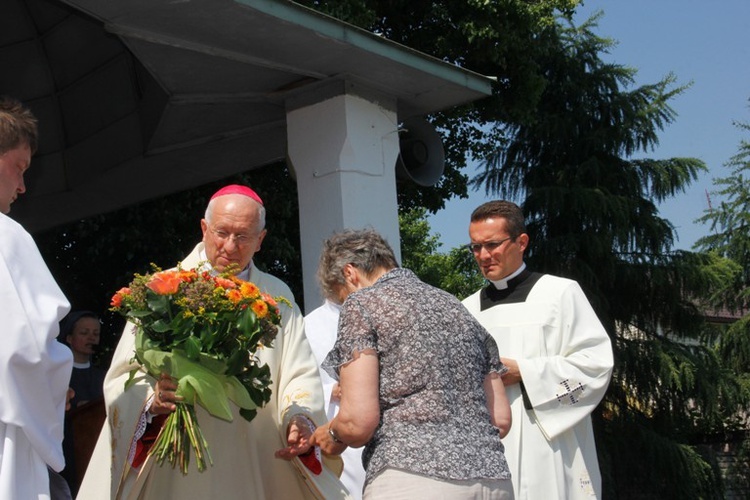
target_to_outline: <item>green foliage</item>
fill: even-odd
[[[429,224],[426,220],[426,210],[423,208],[407,210],[399,215],[400,224],[402,259],[402,266],[411,270],[421,279],[427,283],[447,291],[462,299],[475,292],[484,284],[484,279],[478,269],[471,254],[464,248],[453,249],[447,254],[437,253],[440,246],[439,235],[430,235],[430,229]]]
[[[648,418],[636,412],[610,417],[602,431],[597,432],[597,448],[601,463],[612,463],[626,467],[609,467],[602,470],[604,485],[627,485],[618,491],[607,491],[604,498],[630,498],[659,500],[668,498],[693,499],[723,499],[721,482],[714,468],[697,452],[695,447],[674,442],[672,438],[656,431]],[[642,459],[630,462],[632,455]]]
[[[727,422],[726,429],[735,433],[734,445],[738,448],[737,463],[727,471],[727,482],[737,488],[750,492],[750,477],[747,466],[750,455],[750,433],[747,416],[747,403],[750,399],[750,321],[750,187],[747,176],[750,172],[750,142],[744,140],[740,142],[739,152],[730,159],[725,166],[731,169],[729,177],[714,179],[714,185],[720,189],[713,193],[722,197],[718,208],[710,207],[698,221],[710,223],[711,234],[698,240],[694,246],[718,257],[723,257],[734,265],[734,272],[724,280],[718,291],[705,297],[706,304],[720,311],[729,312],[741,318],[727,325],[717,327],[718,351],[726,369],[738,376],[742,397],[735,398],[741,402],[735,409],[734,419]],[[736,124],[743,130],[750,131],[750,124]]]
[[[740,145],[740,151],[725,165],[732,170],[727,178],[714,179],[714,185],[720,188],[715,193],[723,199],[717,208],[710,207],[698,221],[710,223],[711,234],[696,241],[696,248],[713,251],[736,262],[742,270],[729,285],[720,300],[721,304],[733,311],[750,309],[750,178],[750,142],[743,140]],[[743,130],[750,131],[750,124],[736,124]]]
[[[635,70],[600,60],[613,42],[595,35],[596,16],[579,27],[561,25],[554,31],[561,47],[538,60],[547,82],[533,115],[505,123],[508,138],[483,162],[484,170],[471,182],[510,199],[521,200],[531,241],[526,260],[532,269],[573,278],[581,284],[613,340],[616,362],[614,376],[600,415],[596,415],[605,493],[610,498],[713,498],[721,495],[721,481],[710,460],[701,454],[697,445],[708,436],[721,435],[742,406],[750,400],[739,377],[727,366],[707,333],[696,298],[717,293],[737,268],[717,255],[673,251],[674,228],[658,214],[656,203],[685,190],[705,167],[700,160],[689,158],[656,159],[631,157],[637,153],[648,153],[658,145],[658,133],[676,117],[668,102],[688,88],[676,85],[672,74],[655,84],[633,88]]]
[[[499,123],[529,115],[536,107],[546,82],[538,60],[555,47],[546,33],[555,25],[556,14],[571,15],[579,0],[470,0],[466,1],[444,0],[435,1],[413,0],[300,0],[300,4],[310,7],[409,47],[470,70],[497,78],[492,97],[438,114],[430,118],[442,133],[446,157],[445,173],[435,187],[421,187],[408,182],[399,183],[398,202],[403,210],[422,207],[433,213],[444,207],[445,200],[455,196],[467,198],[467,176],[462,173],[468,158],[478,159],[485,156],[491,146],[504,140],[503,128]]]

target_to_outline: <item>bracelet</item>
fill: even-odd
[[[329,425],[328,429],[328,433],[329,435],[335,443],[341,444],[345,444],[336,434],[331,425]]]

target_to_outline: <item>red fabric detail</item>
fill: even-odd
[[[312,447],[310,451],[303,455],[299,455],[298,457],[302,462],[310,471],[316,475],[319,475],[322,471],[322,465],[320,461],[316,457],[315,449]]]
[[[148,455],[150,449],[154,443],[168,415],[158,415],[153,417],[151,423],[147,425],[146,429],[143,435],[136,443],[136,449],[132,464],[132,467],[137,468],[144,462]]]
[[[232,184],[234,185],[229,185],[222,188],[212,195],[210,199],[212,200],[217,197],[225,195],[234,194],[238,194],[246,196],[251,198],[258,202],[259,204],[263,205],[263,201],[255,191],[248,187],[236,184]]]

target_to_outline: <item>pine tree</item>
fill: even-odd
[[[509,140],[488,157],[473,183],[505,198],[521,201],[531,242],[526,259],[532,269],[578,280],[612,338],[616,361],[613,379],[600,411],[594,415],[605,493],[608,498],[711,498],[722,495],[720,475],[698,444],[707,429],[720,428],[727,416],[721,402],[738,396],[738,381],[723,365],[715,349],[703,342],[701,314],[693,299],[726,279],[731,271],[713,256],[673,251],[674,227],[658,213],[657,203],[684,190],[706,166],[693,158],[651,159],[634,155],[652,152],[658,142],[658,132],[677,118],[668,101],[685,90],[671,74],[656,84],[633,87],[635,70],[600,59],[613,42],[595,35],[596,16],[579,27],[561,24],[555,32],[561,47],[538,61],[547,81],[535,113],[530,118],[502,124]]]
[[[742,140],[738,151],[725,166],[731,169],[729,177],[715,179],[713,184],[719,188],[715,193],[722,200],[717,208],[710,207],[698,221],[710,223],[711,234],[696,241],[696,248],[728,259],[735,264],[735,273],[725,281],[725,288],[708,299],[711,306],[728,311],[739,318],[727,327],[718,329],[718,351],[726,367],[740,378],[742,394],[734,407],[735,412],[726,425],[727,440],[738,442],[738,458],[736,465],[727,471],[728,481],[735,488],[750,492],[750,422],[746,415],[747,403],[750,399],[750,178],[750,142]],[[740,128],[750,132],[750,124],[736,124]],[[727,401],[726,406],[732,405],[732,401]]]

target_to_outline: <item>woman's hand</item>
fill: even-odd
[[[318,446],[325,455],[340,455],[348,446],[344,443],[339,441],[335,441],[329,430],[331,423],[324,426],[318,427],[311,437],[310,442],[312,446]]]
[[[521,382],[522,380],[520,372],[517,361],[514,359],[501,357],[500,359],[503,364],[509,369],[502,377],[504,385],[507,386]]]

